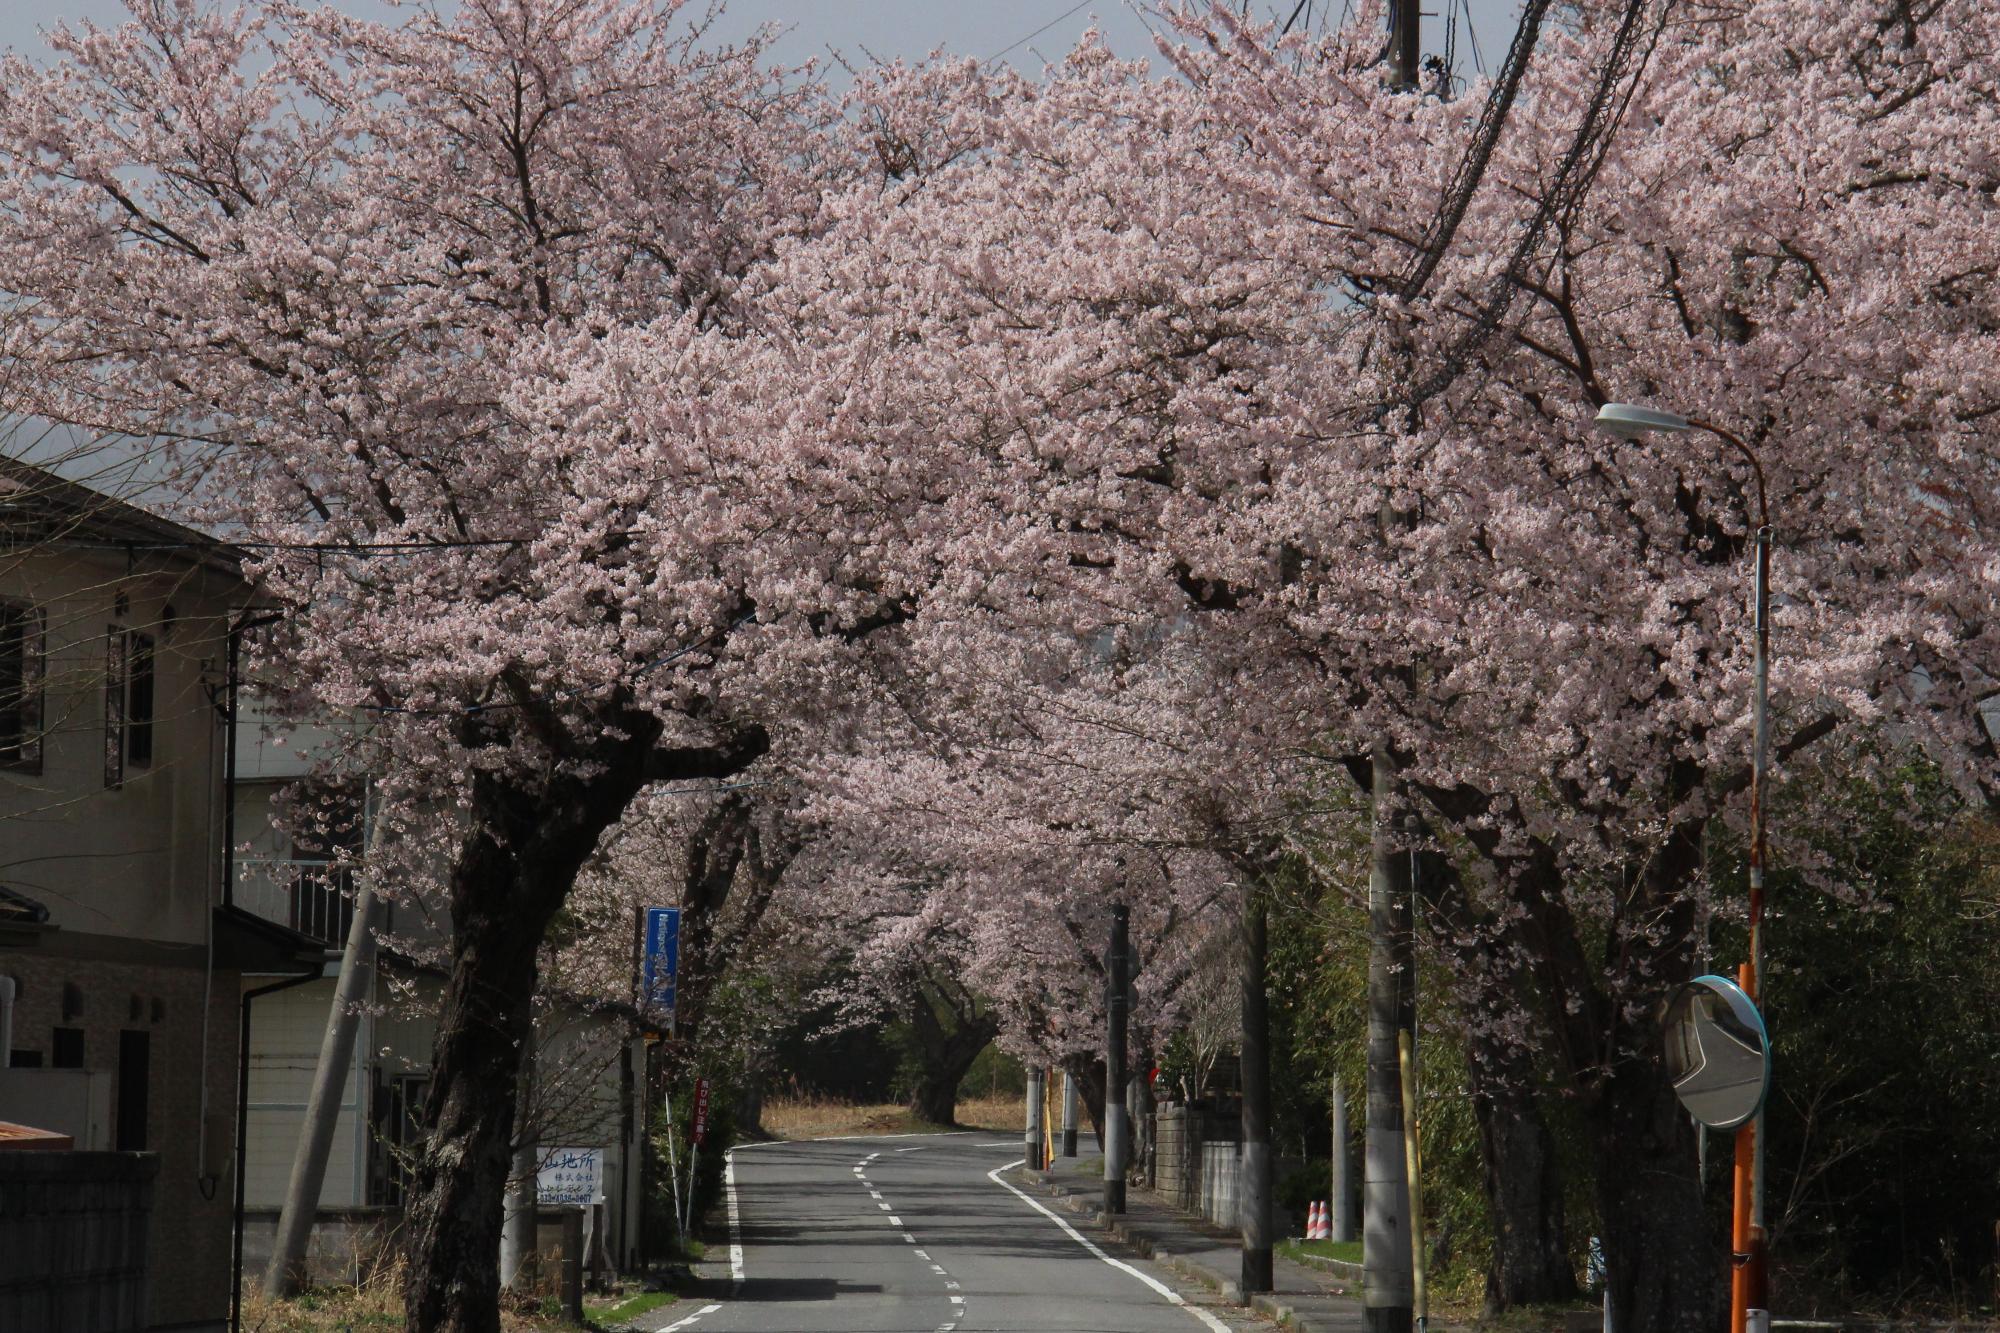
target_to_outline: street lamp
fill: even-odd
[[[1753,760],[1750,796],[1749,903],[1749,960],[1742,969],[1742,988],[1754,1002],[1758,999],[1761,962],[1765,850],[1763,805],[1768,739],[1767,709],[1768,677],[1770,526],[1764,474],[1757,454],[1735,434],[1707,421],[1637,404],[1609,403],[1600,408],[1595,421],[1599,428],[1628,439],[1638,439],[1652,431],[1681,432],[1701,429],[1719,438],[1749,461],[1756,485],[1758,524],[1755,534]],[[1762,1109],[1737,1132],[1732,1240],[1732,1333],[1763,1333],[1769,1322],[1766,1280],[1765,1149],[1764,1116]]]

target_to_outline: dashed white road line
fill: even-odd
[[[1025,1158],[1002,1165],[988,1173],[988,1178],[1052,1221],[1068,1236],[1104,1263],[1135,1278],[1153,1290],[1169,1303],[1184,1309],[1214,1333],[1231,1333],[1227,1325],[1207,1310],[1188,1304],[1180,1294],[1156,1278],[1108,1254],[1057,1214],[1009,1182],[1000,1178],[1000,1173],[1025,1164]]]
[[[734,1149],[725,1155],[725,1169],[724,1178],[729,1236],[729,1258],[731,1273],[731,1295],[739,1292],[745,1280],[739,1206],[734,1177],[733,1164]]]
[[[678,1330],[686,1329],[704,1316],[722,1309],[721,1304],[710,1304],[672,1324],[666,1326],[660,1333],[674,1333]]]

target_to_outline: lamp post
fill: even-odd
[[[1755,533],[1753,739],[1753,758],[1750,794],[1749,902],[1749,958],[1741,972],[1741,985],[1753,1002],[1759,1000],[1764,904],[1765,831],[1763,806],[1768,744],[1769,574],[1772,535],[1764,475],[1758,455],[1740,438],[1726,429],[1703,420],[1640,405],[1613,403],[1602,405],[1595,420],[1600,429],[1635,440],[1652,431],[1681,432],[1700,429],[1717,437],[1749,461],[1756,486],[1758,526]],[[1764,1112],[1760,1111],[1737,1132],[1730,1296],[1732,1333],[1765,1333],[1769,1325],[1766,1267]]]

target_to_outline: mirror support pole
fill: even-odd
[[[1753,757],[1750,797],[1749,901],[1749,959],[1743,970],[1742,987],[1753,1002],[1762,1007],[1761,987],[1766,847],[1764,810],[1767,791],[1769,638],[1769,580],[1772,531],[1766,511],[1755,535]],[[1765,1185],[1766,1135],[1762,1109],[1739,1133],[1736,1214],[1741,1234],[1733,1238],[1732,1323],[1735,1333],[1749,1333],[1769,1325],[1765,1254],[1766,1246]]]

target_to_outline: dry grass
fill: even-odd
[[[846,1136],[883,1135],[925,1131],[940,1128],[918,1119],[906,1107],[898,1105],[859,1105],[820,1096],[768,1100],[763,1107],[763,1126],[779,1139],[804,1139]],[[1024,1109],[1019,1096],[963,1099],[957,1105],[958,1128],[1004,1132],[1011,1126],[1017,1133]]]
[[[242,1324],[247,1333],[367,1333],[404,1328],[402,1285],[403,1264],[399,1261],[384,1266],[358,1286],[315,1288],[292,1300],[269,1300],[246,1283]],[[502,1333],[552,1333],[576,1328],[559,1317],[552,1277],[524,1294],[502,1293]],[[586,1301],[587,1316],[601,1320],[617,1309],[621,1318],[641,1313],[637,1307],[626,1311],[617,1299]],[[646,1296],[642,1304],[655,1306],[673,1301],[672,1295]],[[628,1298],[626,1304],[642,1303]]]

